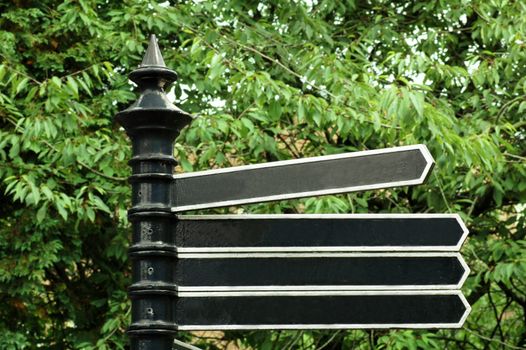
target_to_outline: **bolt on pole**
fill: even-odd
[[[132,206],[128,212],[133,231],[129,254],[132,264],[132,284],[129,288],[129,293],[132,303],[132,318],[128,333],[131,338],[131,350],[172,350],[177,329],[174,306],[177,292],[174,277],[174,271],[176,256],[176,247],[174,237],[171,232],[171,226],[175,217],[171,212],[172,201],[170,189],[176,161],[173,156],[174,141],[183,127],[189,124],[192,119],[191,115],[179,109],[169,101],[164,90],[177,79],[177,74],[166,66],[158,46],[156,38],[152,35],[142,63],[138,68],[130,73],[129,78],[137,84],[140,95],[136,102],[125,110],[117,113],[116,119],[125,129],[132,142],[132,157],[129,163],[132,168],[132,174],[129,180],[132,187]]]

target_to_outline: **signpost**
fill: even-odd
[[[125,128],[133,143],[132,170],[132,206],[128,213],[134,231],[129,253],[132,263],[133,283],[128,290],[132,301],[132,323],[129,329],[132,350],[172,349],[176,332],[180,330],[271,329],[460,328],[471,310],[460,290],[469,273],[468,267],[458,252],[469,232],[458,215],[442,214],[253,215],[195,216],[179,215],[183,211],[285,199],[422,184],[431,171],[433,160],[425,145],[407,146],[245,166],[174,175],[173,142],[180,131],[193,118],[169,102],[163,89],[177,78],[176,73],[166,67],[153,35],[141,66],[129,75],[138,86],[141,94],[137,102],[117,115],[118,122]],[[175,347],[186,348],[178,341]]]

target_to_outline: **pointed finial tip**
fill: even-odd
[[[177,78],[177,74],[166,66],[157,42],[156,35],[150,35],[149,43],[142,61],[138,68],[131,72],[129,76],[131,80],[140,85],[142,80],[148,78],[149,80],[154,79],[162,80],[162,86],[173,83]]]
[[[157,67],[166,67],[165,63],[158,45],[157,40],[155,34],[151,34],[148,46],[141,64],[140,67],[156,66]]]

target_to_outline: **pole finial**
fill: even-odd
[[[148,46],[141,64],[129,74],[129,78],[137,84],[140,95],[136,102],[125,110],[118,113],[116,117],[119,123],[127,130],[131,130],[139,124],[149,119],[148,126],[155,129],[153,122],[158,122],[164,129],[171,128],[177,133],[186,125],[190,123],[192,119],[191,115],[183,111],[172,103],[167,97],[165,92],[168,86],[176,80],[177,76],[176,72],[167,67],[165,63],[158,45],[155,35],[151,35]],[[164,120],[167,115],[173,115],[174,119]],[[155,120],[156,114],[162,120]]]
[[[165,63],[163,58],[155,35],[153,33],[150,37],[148,46],[142,61],[138,68],[130,73],[129,78],[136,83],[139,87],[144,86],[145,81],[158,81],[158,84],[161,88],[172,83],[178,78],[176,72],[168,68]]]
[[[150,37],[149,44],[146,51],[141,64],[140,67],[154,66],[155,67],[166,67],[165,63],[158,45],[156,37],[153,33]]]

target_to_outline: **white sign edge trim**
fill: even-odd
[[[240,199],[170,207],[172,212],[178,212],[218,207],[232,206],[236,205],[301,198],[306,197],[371,190],[423,184],[434,164],[434,160],[426,146],[422,144],[417,145],[396,147],[377,150],[364,151],[347,153],[325,156],[255,164],[235,167],[225,168],[173,175],[173,179],[204,176],[232,172],[301,163],[347,158],[386,153],[393,153],[398,151],[419,150],[426,161],[426,165],[420,177],[416,179],[401,181],[397,181],[367,185],[353,186],[313,191],[297,192],[293,193]]]
[[[371,185],[364,185],[330,189],[313,191],[299,192],[293,193],[241,199],[205,203],[171,207],[171,212],[179,212],[191,210],[205,209],[210,208],[232,206],[246,204],[251,204],[263,202],[276,201],[290,199],[294,199],[335,194],[366,191],[370,190],[381,189],[414,185],[419,185],[424,182],[416,178],[416,180],[398,181],[394,182],[382,183]]]
[[[178,179],[192,177],[196,177],[248,170],[258,169],[262,168],[275,167],[324,161],[341,159],[389,153],[394,153],[415,150],[420,150],[428,165],[429,163],[434,164],[434,160],[425,144],[417,144],[415,145],[411,145],[392,147],[380,149],[349,152],[328,155],[303,158],[277,161],[245,165],[214,169],[201,171],[175,174],[173,176],[174,179]],[[429,171],[429,165],[424,169]]]
[[[339,253],[348,252],[457,252],[460,250],[455,246],[325,246],[321,247],[317,246],[303,246],[299,247],[293,246],[276,246],[274,247],[178,247],[176,252],[183,254],[193,253],[197,254],[216,253],[260,253],[275,252],[284,253],[307,252],[320,252],[318,253],[331,252]]]
[[[178,252],[185,253],[228,252],[259,252],[274,251],[278,252],[345,251],[459,251],[467,238],[469,231],[459,214],[445,213],[430,214],[428,213],[414,213],[412,214],[253,214],[199,215],[175,215],[178,220],[236,220],[271,219],[275,220],[282,219],[372,219],[429,219],[452,218],[456,219],[463,232],[457,244],[453,246],[360,246],[312,247],[295,247],[291,246],[287,247],[190,247],[178,248]]]
[[[293,254],[278,254],[272,253],[250,254],[180,254],[177,259],[197,259],[232,258],[236,259],[249,258],[337,258],[368,257],[443,257],[455,257],[460,264],[464,271],[457,284],[427,285],[360,285],[356,286],[350,285],[304,285],[298,286],[292,285],[270,286],[188,286],[178,285],[178,292],[217,292],[270,291],[289,291],[320,290],[333,291],[340,290],[344,291],[351,290],[422,290],[459,289],[463,286],[471,271],[461,254],[457,252],[451,253],[444,253],[368,253],[341,253],[321,254],[315,253]]]
[[[296,330],[347,329],[431,329],[440,328],[444,329],[453,328],[461,328],[464,323],[449,323],[410,324],[399,323],[401,324],[311,324],[297,324],[293,325],[289,324],[250,325],[214,325],[198,326],[200,325],[185,326],[178,325],[176,329],[183,331],[195,331],[228,330]]]
[[[179,293],[178,297],[231,297],[233,296],[238,297],[271,296],[296,296],[300,297],[305,296],[363,296],[390,295],[394,296],[399,295],[452,295],[463,296],[461,290],[443,290],[433,290],[429,291],[415,290],[383,290],[379,291],[371,290],[349,291],[258,291],[249,293],[245,292],[183,292]]]
[[[457,290],[461,287],[460,283],[455,285],[446,284],[442,285],[368,285],[352,286],[330,285],[325,285],[321,286],[317,285],[287,286],[289,285],[277,286],[201,286],[197,287],[185,286],[177,286],[178,293],[201,292],[208,296],[212,292],[221,292],[230,293],[243,292],[288,291],[329,291],[381,291],[404,290]]]
[[[369,253],[365,252],[335,253],[330,252],[324,253],[311,252],[297,253],[279,253],[269,252],[267,253],[212,253],[208,254],[204,253],[195,254],[191,253],[181,253],[176,257],[179,259],[234,259],[257,258],[330,258],[377,257],[409,257],[413,258],[442,257],[454,257],[461,258],[460,252],[389,252]]]
[[[316,296],[345,295],[457,295],[461,300],[466,309],[458,323],[411,323],[389,324],[293,324],[276,324],[254,325],[181,325],[177,327],[180,330],[241,330],[264,329],[374,329],[397,328],[461,328],[465,322],[471,311],[471,307],[464,296],[461,291],[404,291],[380,291],[367,293],[366,291],[356,292],[348,291],[350,292],[329,293],[331,294],[316,292],[309,293],[307,294]],[[283,293],[279,295],[292,295],[305,296],[307,293],[298,294],[293,292]],[[184,298],[189,296],[180,296]]]

